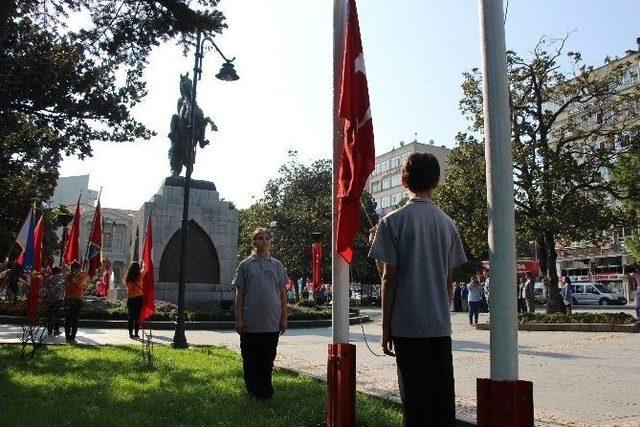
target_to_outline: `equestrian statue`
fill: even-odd
[[[171,169],[172,176],[176,177],[180,175],[183,167],[189,167],[187,163],[187,149],[192,149],[192,164],[195,163],[195,148],[198,143],[202,149],[209,144],[209,140],[205,139],[206,125],[210,124],[212,130],[217,132],[217,127],[210,117],[204,117],[204,113],[194,100],[191,99],[192,94],[193,84],[188,74],[180,75],[180,90],[181,96],[178,100],[177,107],[177,114],[173,115],[171,120],[169,137],[171,144],[168,155]],[[193,118],[194,127],[193,132],[193,140],[190,148],[188,143],[189,135],[189,129],[192,109],[194,113]]]

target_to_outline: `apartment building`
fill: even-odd
[[[409,197],[408,191],[401,186],[401,167],[408,156],[416,152],[425,152],[433,154],[439,161],[441,169],[441,181],[444,180],[447,163],[447,156],[451,150],[443,146],[436,146],[432,140],[427,144],[421,143],[416,140],[409,143],[400,142],[398,147],[391,150],[376,157],[376,165],[374,170],[368,180],[365,188],[371,195],[376,205],[376,209],[379,214],[384,214],[396,207],[405,199]]]
[[[625,284],[625,278],[629,264],[633,264],[633,259],[624,246],[624,238],[631,230],[620,229],[602,238],[600,244],[586,240],[558,246],[558,266],[561,274],[570,276],[574,281],[593,280],[607,284],[612,288],[631,296],[629,290]],[[626,68],[619,86],[616,90],[618,94],[640,90],[640,38],[636,39],[637,50],[628,50],[624,56],[592,71],[597,75],[607,73],[614,67],[622,65]],[[581,109],[575,109],[567,112],[563,115],[565,120],[572,119],[580,122],[584,127],[593,127],[607,123],[622,123],[622,120],[640,120],[640,105],[632,105],[619,117],[614,116],[610,112],[593,110],[588,104]],[[617,139],[612,141],[590,141],[591,144],[611,144],[616,147],[621,143],[620,138],[629,138],[628,132],[623,129]],[[610,177],[610,171],[602,169],[601,174],[605,177]],[[612,199],[611,203],[619,203]]]

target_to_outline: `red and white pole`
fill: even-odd
[[[333,63],[333,164],[332,209],[332,302],[332,342],[328,347],[327,384],[327,427],[350,427],[355,425],[355,373],[356,351],[355,346],[349,343],[349,282],[348,265],[336,250],[337,205],[336,201],[339,159],[343,148],[343,120],[338,115],[340,99],[344,42],[347,12],[347,2],[343,0],[334,0]]]
[[[533,386],[531,382],[518,380],[518,357],[516,300],[516,259],[513,172],[513,164],[510,138],[511,134],[503,7],[503,0],[479,0],[482,44],[485,149],[489,230],[488,235],[490,256],[491,318],[490,341],[491,379],[477,379],[477,427],[533,427]]]

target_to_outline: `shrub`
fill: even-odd
[[[532,313],[520,314],[518,317],[520,323],[575,323],[590,324],[594,323],[615,324],[633,324],[636,320],[632,315],[622,312],[615,313],[603,312],[580,312],[569,315],[562,313]]]

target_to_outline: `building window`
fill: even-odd
[[[395,168],[400,166],[400,156],[395,156],[390,159],[390,166],[391,168]]]
[[[387,208],[391,206],[390,201],[390,196],[385,196],[380,199],[381,200],[381,204],[380,207],[384,209],[385,208]]]
[[[398,192],[400,193],[394,193],[391,197],[391,205],[394,206],[398,205],[401,201],[402,200],[403,192]]]
[[[382,188],[383,190],[387,189],[391,187],[391,179],[389,178],[384,178],[382,181]]]
[[[123,237],[124,239],[123,232],[120,230],[116,230],[114,231],[113,242],[113,248],[116,249],[122,249],[123,247]]]
[[[391,177],[391,187],[395,187],[401,185],[401,176],[400,174],[396,174]]]
[[[110,233],[103,233],[103,248],[111,248],[112,246],[112,234]]]
[[[380,181],[373,181],[371,185],[371,192],[374,193],[379,192],[380,190]]]

